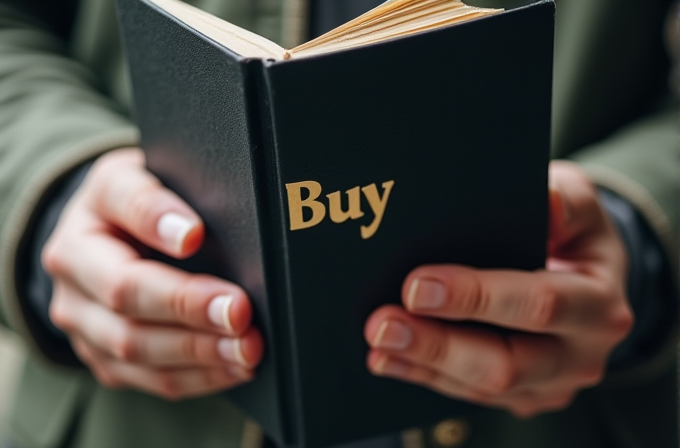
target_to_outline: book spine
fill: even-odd
[[[285,221],[284,215],[285,205],[284,193],[282,188],[271,107],[271,92],[266,77],[266,61],[248,59],[246,71],[248,97],[259,99],[248,104],[249,121],[251,125],[251,133],[257,141],[253,141],[252,162],[262,245],[262,254],[269,321],[270,341],[274,340],[276,348],[269,353],[273,360],[277,374],[277,387],[282,408],[280,414],[285,445],[305,446],[300,438],[304,435],[298,380],[299,376],[296,370],[298,365],[295,344],[295,319],[290,306],[291,302],[290,278]]]

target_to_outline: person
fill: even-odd
[[[266,347],[252,320],[252,307],[239,285],[204,275],[195,275],[140,257],[147,246],[181,259],[199,248],[204,232],[199,215],[146,171],[131,113],[130,93],[118,39],[113,2],[109,0],[5,0],[0,3],[0,290],[2,321],[23,337],[30,350],[9,426],[10,447],[259,447],[269,443],[258,428],[218,393],[251,379]],[[661,1],[621,5],[617,0],[558,1],[554,102],[553,155],[566,160],[551,162],[551,231],[547,269],[535,272],[484,271],[462,266],[423,266],[404,280],[403,307],[380,307],[366,322],[365,335],[371,351],[366,365],[373,373],[413,382],[452,397],[484,405],[486,409],[461,418],[367,442],[365,446],[444,447],[677,447],[676,326],[675,284],[678,175],[676,114],[667,92],[668,61],[663,48],[662,27],[672,2]],[[287,46],[301,40],[307,23],[315,35],[376,2],[313,0],[307,10],[301,1],[195,0],[198,6]],[[443,320],[471,319],[525,331],[508,337],[438,323]],[[516,6],[527,1],[477,0],[478,6]]]

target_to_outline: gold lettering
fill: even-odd
[[[361,210],[361,206],[360,187],[358,186],[346,191],[348,198],[348,211],[342,211],[341,196],[341,192],[339,191],[329,194],[327,196],[329,200],[329,213],[331,220],[335,223],[342,223],[349,219],[357,219],[365,215]]]
[[[382,183],[384,191],[382,198],[381,199],[376,186],[377,185],[373,184],[362,188],[363,193],[368,201],[375,216],[373,222],[368,226],[360,226],[361,238],[366,239],[371,238],[377,231],[383,217],[391,190],[394,184],[393,180]]]
[[[313,227],[321,222],[325,216],[326,210],[324,205],[320,202],[315,200],[319,197],[322,191],[322,187],[318,182],[312,181],[301,182],[286,184],[289,205],[290,227],[291,231]],[[305,221],[303,215],[303,207],[308,207],[312,212],[312,216],[309,221]],[[301,191],[303,188],[309,190],[309,196],[303,201]]]

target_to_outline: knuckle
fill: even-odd
[[[154,205],[156,201],[157,194],[160,189],[160,183],[154,179],[139,188],[134,195],[131,195],[123,213],[129,222],[139,225],[144,225],[152,222],[153,218]]]
[[[95,371],[94,367],[96,367],[96,363],[94,358],[89,350],[85,347],[84,342],[79,340],[71,341],[73,349],[76,354],[81,361],[91,367],[92,370]]]
[[[170,306],[175,317],[182,321],[190,321],[191,313],[190,300],[193,281],[190,276],[186,275],[179,283],[178,287],[173,289],[172,295],[169,300]]]
[[[475,275],[470,275],[470,283],[464,292],[463,297],[460,298],[460,308],[464,315],[471,316],[476,316],[483,315],[487,312],[490,302],[490,293],[479,276]]]
[[[115,376],[109,373],[104,369],[98,369],[95,374],[97,381],[105,387],[111,389],[119,389],[123,387],[123,382]]]
[[[468,351],[452,362],[451,365],[458,365],[458,374],[470,384],[475,384],[477,389],[484,392],[495,396],[504,394],[510,390],[514,385],[516,373],[516,369],[509,352],[502,346],[495,345],[472,351]]]
[[[446,378],[434,370],[428,369],[409,369],[408,373],[410,381],[428,387],[440,390],[447,391],[449,385]]]
[[[434,338],[423,346],[423,360],[427,365],[440,366],[445,364],[449,356],[449,349],[450,345],[449,338],[445,337],[438,337]]]
[[[91,199],[106,194],[115,175],[118,170],[118,164],[115,155],[107,153],[98,158],[94,163],[84,180],[83,185],[91,195]]]
[[[134,325],[127,323],[123,328],[123,329],[111,345],[114,356],[121,360],[129,362],[135,362],[141,358],[141,349],[138,343],[137,344],[136,331]]]
[[[448,397],[458,399],[474,402],[481,402],[482,393],[470,388],[464,387],[461,388],[459,384],[445,376],[435,371],[427,369],[422,369],[413,375],[410,381],[433,390]]]
[[[159,395],[169,401],[178,401],[184,397],[184,391],[175,375],[163,372],[158,374],[156,381],[159,391]]]
[[[48,310],[50,319],[56,327],[66,332],[71,331],[72,329],[72,322],[69,314],[63,305],[63,300],[56,294],[51,302]]]
[[[203,382],[206,390],[218,390],[234,386],[244,382],[244,379],[237,378],[222,369],[206,369],[203,374]]]
[[[125,148],[107,152],[98,157],[95,161],[87,176],[89,178],[97,179],[107,181],[112,178],[120,175],[121,166],[128,166],[132,164],[139,166],[143,163],[143,155],[137,149]]]
[[[92,177],[100,178],[106,175],[106,173],[113,170],[117,164],[117,156],[113,153],[107,152],[98,157],[92,166],[90,173],[92,173]]]
[[[557,319],[559,308],[560,299],[558,294],[550,287],[546,285],[542,285],[533,292],[534,300],[529,302],[529,308],[527,311],[528,318],[532,323],[533,327],[540,330],[549,328],[554,324]]]
[[[630,307],[626,305],[621,305],[612,312],[610,318],[610,325],[614,338],[618,341],[622,340],[632,329],[635,320],[634,315]]]
[[[111,273],[107,281],[104,286],[104,291],[102,295],[102,299],[105,305],[111,310],[117,313],[124,313],[128,308],[129,303],[137,294],[137,284],[131,270],[121,270],[120,271]]]
[[[487,381],[488,387],[496,393],[500,394],[505,393],[511,390],[515,384],[516,372],[516,368],[512,362],[508,357],[506,357],[497,363],[499,364],[491,369],[489,369]]]
[[[204,383],[210,387],[215,387],[222,386],[226,384],[230,384],[235,382],[232,376],[228,374],[222,369],[209,369],[204,372]]]
[[[41,263],[47,273],[54,275],[65,271],[66,265],[66,261],[63,256],[59,246],[54,236],[52,236],[45,245],[41,253]]]
[[[186,335],[183,339],[181,346],[181,353],[184,359],[188,361],[196,362],[201,359],[201,338],[195,334],[191,333]]]

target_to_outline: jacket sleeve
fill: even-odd
[[[664,29],[675,15],[671,7],[673,1],[636,2],[634,7],[623,7],[618,0],[579,1],[557,0],[553,106],[553,154],[557,157],[569,157],[581,164],[595,183],[615,192],[635,205],[652,227],[666,251],[672,264],[676,264],[677,242],[673,232],[678,228],[678,126],[677,105],[672,101],[668,87],[670,38],[665,42]]]
[[[678,227],[678,208],[680,196],[680,152],[678,144],[678,114],[674,106],[669,106],[634,122],[603,141],[585,148],[575,154],[574,158],[585,170],[595,183],[616,193],[630,201],[641,212],[653,229],[663,245],[671,263],[677,268],[678,245],[676,235]]]
[[[110,149],[135,145],[138,139],[136,129],[111,101],[97,91],[94,77],[80,64],[68,57],[65,38],[68,34],[68,13],[72,12],[75,2],[68,0],[1,0],[0,5],[0,321],[22,335],[31,348],[49,350],[49,341],[37,337],[33,330],[35,323],[19,299],[18,285],[22,283],[16,268],[20,263],[21,249],[25,242],[25,233],[50,188],[64,175],[78,165]]]
[[[662,247],[670,268],[663,288],[664,294],[654,294],[660,288],[646,288],[645,296],[640,300],[660,302],[668,319],[658,323],[654,331],[666,335],[659,338],[665,342],[658,345],[655,350],[650,350],[647,360],[638,364],[634,368],[610,373],[608,384],[625,385],[656,377],[672,363],[676,349],[677,335],[676,285],[678,268],[678,245],[676,234],[678,227],[678,209],[680,194],[679,158],[677,112],[674,107],[667,107],[644,117],[623,128],[605,140],[587,147],[573,155],[573,159],[580,164],[594,183],[617,194],[631,203],[644,218]]]
[[[635,206],[663,248],[667,262],[672,267],[667,294],[662,297],[647,292],[645,301],[662,301],[667,316],[677,317],[676,297],[673,292],[677,271],[678,192],[680,188],[677,108],[668,89],[669,59],[668,45],[664,45],[664,23],[675,16],[670,8],[672,1],[636,2],[634,8],[623,7],[618,0],[579,1],[557,0],[555,63],[553,99],[553,153],[555,157],[570,158],[582,166],[595,184],[613,192]],[[677,328],[667,320],[659,323],[656,332],[665,334],[666,344],[635,368],[609,375],[613,383],[639,384],[643,377],[650,379],[672,365],[677,337]]]

